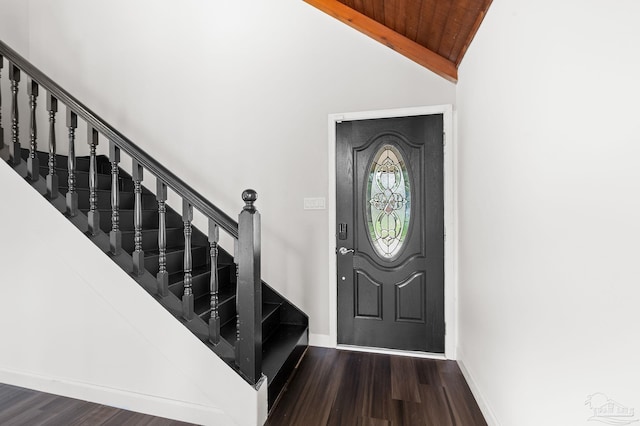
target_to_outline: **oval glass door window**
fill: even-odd
[[[400,152],[393,145],[383,145],[375,155],[369,169],[369,174],[364,209],[367,213],[367,222],[373,246],[378,255],[384,259],[393,259],[400,251],[406,238],[410,220],[411,187],[405,162]]]

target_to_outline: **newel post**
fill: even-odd
[[[255,383],[260,379],[262,372],[262,299],[261,266],[260,219],[260,213],[256,210],[254,203],[257,199],[257,194],[254,190],[248,189],[243,192],[242,197],[245,202],[245,206],[239,216],[238,236],[236,258],[238,268],[237,297],[236,301],[237,305],[238,319],[236,351],[236,363],[241,371],[251,382]]]

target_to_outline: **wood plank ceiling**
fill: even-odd
[[[386,45],[452,82],[457,82],[457,70],[490,5],[492,0],[304,0],[308,3]]]

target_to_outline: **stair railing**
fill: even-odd
[[[11,121],[10,164],[17,165],[22,162],[19,129],[19,83],[23,72],[28,78],[28,90],[30,110],[30,142],[28,162],[28,178],[35,180],[39,179],[37,156],[36,104],[40,88],[47,92],[47,110],[49,114],[49,147],[47,185],[47,196],[52,199],[58,197],[58,178],[55,167],[56,156],[55,117],[60,104],[66,107],[66,126],[68,130],[68,190],[66,196],[66,214],[71,217],[78,215],[78,194],[76,190],[76,168],[75,141],[79,118],[87,123],[87,142],[90,148],[88,234],[94,236],[101,232],[97,196],[97,147],[101,136],[109,141],[109,158],[112,174],[110,251],[113,256],[122,254],[122,236],[119,225],[119,196],[118,173],[121,151],[132,157],[132,176],[134,184],[134,229],[133,274],[137,276],[145,274],[142,240],[142,184],[145,171],[155,177],[159,225],[158,237],[159,269],[156,278],[158,296],[165,297],[169,294],[168,283],[169,275],[166,268],[166,205],[169,188],[181,197],[185,244],[184,259],[184,293],[182,297],[182,318],[188,322],[194,318],[194,302],[192,288],[192,261],[191,244],[193,213],[195,208],[208,219],[208,236],[211,259],[209,341],[216,346],[220,341],[220,320],[218,312],[218,244],[221,229],[234,239],[237,277],[237,340],[235,348],[235,362],[240,372],[252,384],[257,384],[262,375],[262,331],[261,326],[262,308],[260,258],[260,215],[254,205],[258,195],[252,190],[245,190],[242,195],[245,205],[239,216],[239,224],[97,115],[6,44],[0,40],[0,73],[7,58],[11,91]],[[0,150],[5,146],[2,124],[2,100],[0,87]]]

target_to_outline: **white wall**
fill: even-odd
[[[28,2],[16,0],[0,0],[0,9],[3,13],[0,13],[0,30],[1,40],[20,52],[24,52],[22,56],[28,56],[29,52],[29,44],[28,40],[29,32],[29,6]]]
[[[4,162],[0,162],[0,179],[3,183],[2,198],[0,205],[1,265],[0,294],[0,335],[2,339],[0,354],[0,383],[8,383],[128,409],[201,424],[230,425],[262,424],[266,415],[266,390],[257,392],[174,318],[55,209],[48,203]]]
[[[29,54],[32,62],[220,207],[234,216],[242,209],[241,190],[251,187],[258,191],[263,227],[263,278],[309,314],[312,334],[329,334],[328,244],[327,211],[303,211],[303,198],[328,196],[327,113],[454,103],[456,87],[385,47],[299,0],[224,2],[154,0],[94,2],[29,0]]]
[[[627,0],[612,3],[589,0],[545,1],[495,1],[462,64],[457,94],[459,126],[458,168],[459,172],[459,355],[483,401],[492,411],[494,425],[584,425],[593,413],[584,405],[588,395],[600,392],[640,414],[640,380],[638,332],[640,321],[640,244],[640,125],[638,103],[640,97],[639,2]]]

